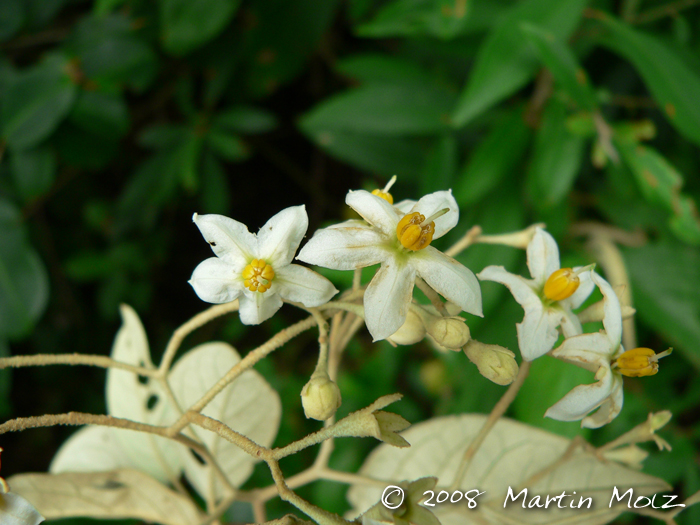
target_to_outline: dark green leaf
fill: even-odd
[[[202,147],[204,143],[204,137],[197,132],[193,130],[182,145],[174,154],[178,159],[180,177],[183,187],[188,190],[196,190],[199,184],[199,178],[201,159]]]
[[[522,157],[529,140],[531,131],[525,124],[522,113],[522,108],[518,107],[499,122],[495,126],[481,143],[471,154],[454,188],[455,198],[460,206],[468,205],[479,200],[492,190],[498,186],[503,177],[513,170]]]
[[[447,189],[452,187],[457,172],[459,144],[452,134],[447,134],[437,139],[433,149],[427,157],[422,176],[420,180],[421,184],[419,194],[424,195],[434,192]]]
[[[206,139],[209,147],[216,153],[224,159],[235,162],[243,160],[248,157],[249,153],[246,146],[237,135],[213,129],[207,135]]]
[[[111,140],[119,139],[127,133],[130,127],[128,109],[122,97],[117,94],[109,94],[96,91],[89,91],[81,90],[69,118],[75,124],[84,130]]]
[[[557,83],[581,109],[592,110],[597,106],[596,98],[585,70],[581,67],[573,53],[564,42],[559,40],[550,32],[528,23],[522,23],[521,29],[526,37],[534,46],[540,59],[551,73]]]
[[[559,40],[565,40],[577,25],[588,0],[571,0],[564,2],[557,0],[523,0],[512,7],[480,47],[465,90],[461,96],[453,118],[454,125],[464,126],[478,115],[500,101],[514,93],[528,82],[537,70],[538,63],[528,41],[522,37],[521,26],[523,22],[529,22],[549,31]]]
[[[609,15],[600,17],[610,34],[601,40],[603,44],[632,62],[644,80],[648,88],[671,123],[690,140],[700,145],[700,106],[697,102],[700,98],[700,75],[685,63],[678,55],[655,37],[621,23]]]
[[[0,114],[2,133],[10,147],[16,149],[32,148],[53,132],[72,107],[77,89],[67,72],[71,65],[63,54],[54,54],[48,56],[43,62],[21,76],[7,88]]]
[[[0,42],[8,40],[18,32],[24,22],[25,14],[25,8],[23,0],[3,0],[0,4]]]
[[[223,128],[237,133],[248,134],[263,133],[271,130],[275,128],[277,124],[276,117],[268,111],[249,106],[239,106],[223,110],[212,119],[212,126]]]
[[[569,133],[566,126],[567,112],[566,107],[559,101],[552,99],[545,110],[536,139],[533,153],[526,176],[526,182],[532,202],[538,208],[543,209],[555,206],[569,193],[581,166],[585,144],[585,138]]]
[[[696,248],[666,241],[634,249],[625,249],[624,254],[633,287],[634,306],[643,321],[661,334],[675,349],[680,351],[696,368],[700,369],[700,304],[700,253]]]
[[[231,201],[231,193],[225,170],[219,161],[211,153],[206,152],[203,157],[201,175],[201,185],[200,202],[204,213],[226,214],[230,211]]]
[[[26,202],[47,192],[51,187],[54,181],[56,170],[56,161],[54,153],[48,146],[44,145],[30,150],[20,150],[13,153],[11,159],[12,173],[15,185],[19,193]]]
[[[224,29],[235,13],[241,0],[199,0],[195,2],[188,0],[161,0],[159,4],[161,17],[161,33],[164,47],[168,52],[178,55],[185,54],[199,47],[213,38]]]
[[[30,28],[40,28],[48,24],[56,16],[63,6],[71,0],[25,0]]]
[[[128,0],[96,0],[94,4],[93,10],[95,15],[102,16],[110,13],[118,7],[126,2]]]
[[[48,301],[49,285],[46,271],[37,254],[27,243],[18,211],[9,202],[0,200],[0,334],[5,338],[12,338],[24,335],[43,312]]]
[[[189,127],[183,125],[155,124],[142,132],[138,137],[138,144],[145,148],[158,149],[175,147],[183,142],[186,138],[189,131]]]
[[[112,140],[107,140],[103,137],[83,129],[69,121],[65,121],[58,129],[53,141],[60,159],[72,166],[98,170],[103,168],[112,161],[119,151],[119,142]]]
[[[323,130],[334,130],[364,133],[401,135],[410,134],[417,135],[437,133],[446,129],[448,115],[453,103],[453,97],[443,90],[413,85],[368,84],[342,93],[326,100],[303,117],[301,125],[304,129]]]

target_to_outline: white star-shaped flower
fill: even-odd
[[[326,303],[337,291],[330,281],[310,269],[290,263],[308,227],[308,219],[304,205],[285,209],[274,216],[255,234],[250,233],[245,225],[222,215],[194,215],[193,220],[217,257],[207,259],[196,267],[189,282],[202,300],[212,303],[224,303],[239,299],[241,322],[250,325],[258,324],[270,318],[282,305],[282,299],[301,303],[308,307],[319,306]]]
[[[617,296],[608,282],[595,273],[591,272],[592,281],[598,286],[604,297],[604,329],[596,333],[578,335],[565,340],[562,345],[552,352],[553,356],[587,369],[595,373],[596,383],[576,386],[558,402],[547,410],[544,416],[563,421],[573,421],[582,420],[581,427],[598,428],[612,421],[620,413],[623,403],[623,375],[634,377],[653,375],[658,372],[658,359],[670,354],[670,350],[659,354],[648,348],[636,348],[626,352],[621,344],[622,326],[621,307]],[[591,416],[587,414],[597,409]]]
[[[375,341],[389,337],[401,327],[406,318],[416,277],[420,277],[438,293],[467,312],[482,316],[481,294],[478,281],[471,271],[455,260],[429,245],[432,240],[440,237],[457,224],[459,214],[457,204],[449,191],[441,191],[425,196],[417,202],[404,201],[394,206],[384,199],[363,190],[349,191],[345,202],[366,220],[351,220],[317,231],[300,252],[297,258],[308,263],[339,270],[353,270],[377,264],[382,265],[369,284],[364,295],[365,322]]]
[[[561,269],[560,264],[558,247],[552,236],[538,227],[535,234],[527,247],[527,262],[532,279],[527,279],[508,272],[501,266],[488,266],[478,274],[479,279],[498,282],[508,287],[517,302],[523,306],[525,313],[523,321],[517,324],[518,342],[523,359],[531,361],[550,351],[558,339],[560,326],[565,338],[583,333],[581,324],[572,310],[579,307],[592,292],[594,285],[590,278],[589,267],[578,267],[571,269]]]

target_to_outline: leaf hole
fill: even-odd
[[[195,451],[190,449],[190,451],[192,455],[197,461],[199,463],[202,465],[206,465],[206,461],[196,452]]]
[[[147,410],[152,411],[156,406],[159,400],[158,396],[154,394],[152,394],[148,399],[146,405]]]

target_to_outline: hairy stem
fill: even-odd
[[[4,358],[0,358],[0,369],[11,367],[14,368],[32,366],[63,365],[82,365],[93,366],[103,368],[115,368],[125,370],[142,376],[153,377],[157,377],[159,371],[155,369],[141,367],[117,361],[105,356],[80,354],[75,353],[71,354],[49,354],[23,355]]]

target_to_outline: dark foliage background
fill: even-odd
[[[662,434],[674,445],[673,453],[651,454],[645,469],[668,480],[684,496],[700,489],[699,453],[700,285],[700,222],[695,204],[700,193],[700,37],[700,2],[689,0],[196,0],[1,0],[0,11],[0,355],[76,352],[107,355],[119,324],[118,304],[130,303],[144,320],[154,356],[159,356],[173,329],[205,307],[186,283],[194,267],[211,252],[190,220],[193,212],[226,214],[256,229],[281,208],[305,203],[313,229],[349,215],[343,199],[347,189],[381,187],[395,172],[400,178],[393,191],[397,200],[451,187],[462,210],[461,223],[443,247],[477,223],[488,233],[512,231],[541,220],[556,237],[567,265],[595,259],[572,225],[590,220],[646,234],[646,243],[622,248],[633,288],[640,345],[662,350],[671,344],[677,351],[654,378],[626,379],[625,410],[612,424],[596,432],[582,432],[577,425],[541,419],[545,409],[585,377],[549,358],[539,359],[510,416],[549,430],[602,443],[639,424],[650,410],[671,409],[675,417]],[[426,344],[398,348],[372,343],[363,331],[349,351],[340,382],[346,414],[391,391],[407,394],[397,410],[414,423],[440,413],[489,412],[503,390],[482,378],[462,354],[439,355]],[[104,371],[85,368],[53,367],[0,372],[0,417],[5,418],[71,411],[104,412]],[[258,368],[282,395],[285,411],[278,443],[285,443],[317,428],[302,418],[298,395],[317,359],[312,333],[278,351]],[[2,436],[3,474],[46,470],[53,453],[72,430],[55,427]],[[514,324],[523,314],[502,285],[483,285],[485,320],[468,319],[475,338],[517,349]],[[242,327],[236,317],[218,321],[194,334],[187,345],[221,337],[246,352],[301,315],[287,307],[262,327]],[[492,263],[525,273],[524,255],[512,249],[476,246],[459,258],[475,272]],[[341,513],[345,508],[343,485],[315,483],[301,493],[324,507]],[[340,443],[332,461],[337,468],[356,470],[373,443]],[[282,465],[289,475],[311,463],[313,450]],[[679,517],[679,523],[700,523],[698,508]],[[270,483],[268,474],[259,469],[249,485]],[[327,271],[340,287],[352,277]],[[236,509],[230,519],[246,519],[246,509]],[[271,503],[272,516],[289,508]]]

